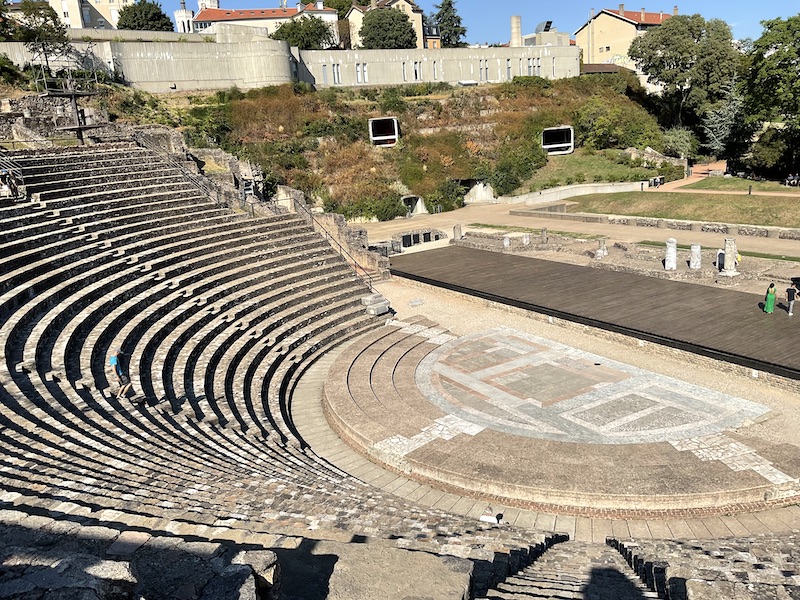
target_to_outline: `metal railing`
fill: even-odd
[[[353,270],[356,276],[358,277],[368,286],[369,290],[374,292],[373,278],[367,271],[350,253],[328,230],[312,213],[303,201],[294,198],[293,202],[296,211],[304,213],[304,217],[324,232],[326,240],[340,253],[348,264]]]
[[[219,205],[228,205],[223,200],[223,195],[219,187],[207,178],[197,173],[193,172],[174,158],[163,148],[147,139],[139,133],[134,133],[132,137],[135,143],[140,146],[148,149],[159,155],[159,158],[170,166],[180,171],[182,175],[202,193]]]

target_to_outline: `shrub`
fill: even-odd
[[[24,82],[26,78],[22,71],[10,60],[6,54],[0,54],[0,81],[7,85],[15,85]]]
[[[388,88],[383,91],[380,100],[380,106],[381,110],[384,114],[393,113],[397,114],[405,112],[407,106],[401,95],[400,91],[396,88]]]
[[[436,205],[441,206],[442,211],[449,211],[464,207],[464,196],[467,192],[466,188],[457,182],[452,180],[446,180],[439,185],[436,190],[425,199],[426,208],[431,212],[435,212]]]
[[[660,151],[663,147],[663,136],[655,118],[640,107],[627,100],[616,98],[614,102],[597,94],[584,103],[577,111],[575,121],[577,140],[579,144],[596,149],[633,147],[642,148],[649,146]]]

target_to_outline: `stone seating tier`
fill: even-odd
[[[323,352],[356,335],[376,329],[384,321],[366,315],[360,299],[370,293],[318,234],[294,215],[252,220],[215,206],[184,185],[167,192],[129,194],[130,189],[94,188],[103,164],[115,183],[126,160],[136,162],[152,155],[123,145],[105,149],[19,153],[48,199],[45,205],[28,203],[0,213],[15,232],[12,242],[3,245],[4,260],[0,275],[0,336],[6,341],[0,366],[0,446],[7,458],[0,476],[0,505],[35,514],[57,516],[89,526],[104,524],[170,536],[276,545],[279,534],[339,539],[354,535],[380,539],[393,546],[470,558],[476,566],[472,584],[486,590],[559,538],[507,528],[477,527],[474,521],[417,505],[368,486],[304,450],[291,420],[290,397],[300,373]],[[107,371],[109,354],[120,345],[137,394],[145,390],[142,404],[116,398]],[[60,189],[80,194],[57,199],[58,178],[90,166],[97,167],[85,185]]]
[[[609,537],[607,543],[618,550],[627,562],[651,587],[659,592],[661,598],[684,598],[688,600],[711,600],[721,598],[741,598],[745,600],[755,600],[765,598],[800,598],[800,571],[796,568],[800,553],[798,546],[800,539],[797,535],[780,536],[766,536],[719,539],[710,541],[692,540],[621,540]]]

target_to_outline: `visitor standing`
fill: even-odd
[[[776,298],[776,288],[774,282],[768,287],[765,298],[764,312],[768,314],[773,314],[774,310]]]
[[[795,283],[793,281],[790,286],[786,291],[786,298],[788,303],[788,307],[787,311],[789,316],[793,316],[793,308],[795,301],[797,297],[798,290]]]

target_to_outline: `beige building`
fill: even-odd
[[[135,0],[48,0],[49,4],[67,27],[75,29],[115,29],[119,18],[119,12],[123,7],[135,2]]]
[[[351,48],[358,49],[361,45],[360,31],[363,25],[364,16],[369,10],[384,9],[394,9],[399,10],[408,16],[416,35],[416,46],[419,50],[427,47],[423,27],[423,11],[411,0],[372,0],[371,4],[364,6],[356,4],[349,10],[346,17],[350,25]]]
[[[603,9],[595,15],[593,9],[589,20],[574,33],[576,44],[582,51],[584,63],[589,64],[605,63],[614,64],[635,70],[635,66],[628,56],[628,50],[632,41],[653,28],[659,26],[671,16],[679,13],[676,5],[671,14],[663,12],[649,12],[644,9],[631,11],[625,9],[625,4],[620,4],[617,10]]]

